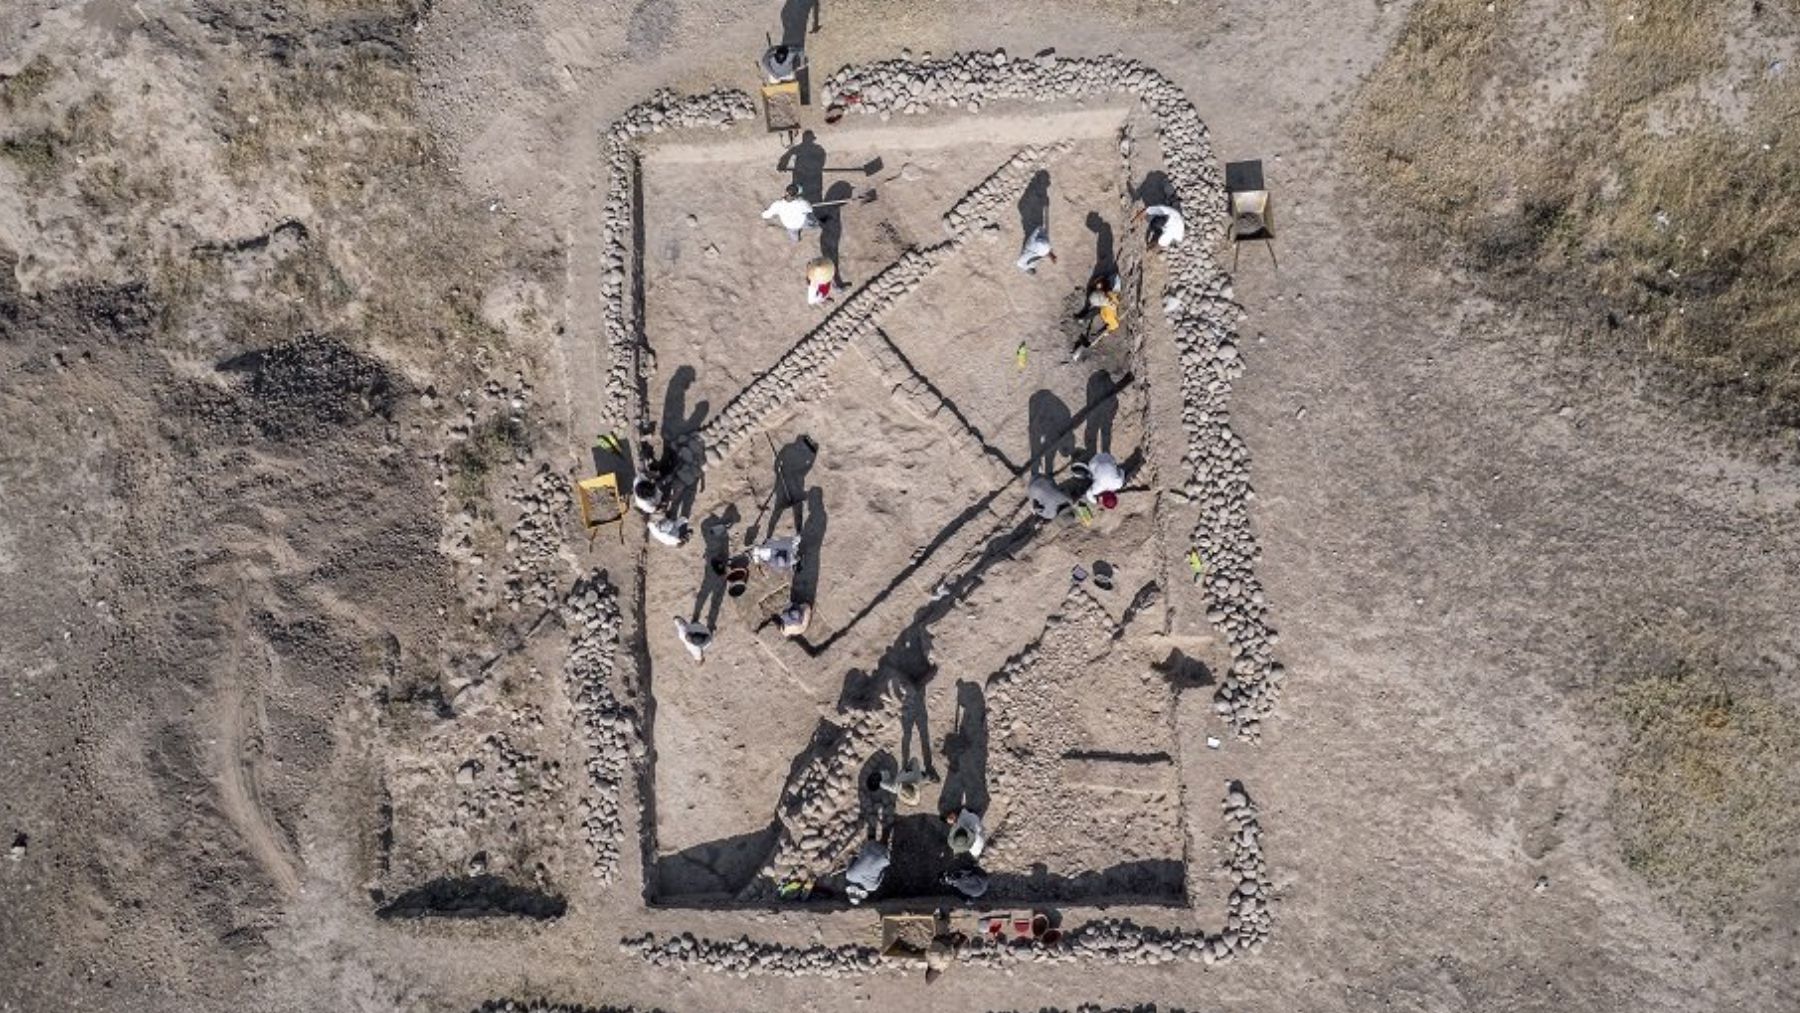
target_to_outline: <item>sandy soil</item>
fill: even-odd
[[[18,140],[0,160],[0,603],[4,762],[0,814],[0,1009],[471,1010],[496,997],[661,1009],[1054,1008],[1768,1010],[1800,1003],[1794,929],[1800,859],[1778,847],[1717,915],[1696,918],[1628,862],[1615,807],[1622,728],[1606,700],[1658,652],[1696,644],[1759,677],[1760,693],[1793,712],[1800,489],[1780,444],[1735,435],[1670,397],[1635,359],[1570,344],[1559,321],[1485,298],[1459,267],[1388,238],[1338,154],[1337,125],[1399,28],[1408,4],[995,4],[974,20],[953,4],[828,3],[809,45],[819,69],[932,51],[1123,53],[1159,69],[1193,100],[1221,158],[1263,157],[1278,199],[1278,269],[1254,246],[1232,273],[1244,362],[1229,421],[1249,447],[1262,578],[1289,678],[1257,742],[1233,738],[1202,681],[1229,663],[1178,558],[1195,509],[1179,500],[1180,366],[1157,313],[1087,362],[1063,362],[1067,315],[1106,226],[1124,255],[1126,188],[1155,166],[1153,145],[1123,161],[1112,132],[1125,112],[1093,102],[811,123],[831,165],[879,199],[849,206],[837,242],[851,297],[905,250],[944,239],[940,214],[1024,145],[1068,140],[1047,166],[1059,265],[1020,275],[1014,202],[830,363],[822,387],[709,469],[692,514],[763,523],[777,455],[804,433],[820,445],[786,525],[815,526],[811,652],[725,604],[716,654],[694,667],[667,628],[703,584],[703,539],[678,551],[576,530],[566,479],[591,472],[606,374],[606,125],[656,88],[754,87],[750,57],[780,21],[772,4],[181,3],[27,0],[0,11],[0,139]],[[833,767],[830,746],[863,737],[895,755],[929,746],[946,776],[925,798],[986,790],[998,897],[1191,932],[1225,925],[1236,830],[1219,815],[1224,783],[1240,778],[1257,803],[1275,905],[1269,944],[1228,964],[1085,962],[956,967],[929,988],[916,970],[748,977],[644,961],[621,938],[683,932],[805,949],[875,943],[869,911],[739,900],[775,845],[790,787]],[[643,147],[644,374],[650,415],[668,432],[696,428],[823,318],[804,304],[798,267],[814,252],[753,218],[788,180],[778,142],[748,126],[650,138]],[[1098,524],[1014,535],[1040,436],[1097,401],[1111,404],[1114,453],[1145,452],[1145,487]],[[941,579],[975,559],[984,569],[922,644],[907,635]],[[1118,591],[1067,590],[1071,566],[1118,568]],[[924,683],[912,708],[878,702],[888,671]],[[1075,425],[1080,454],[1106,437]]]

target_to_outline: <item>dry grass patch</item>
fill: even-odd
[[[56,69],[53,63],[44,56],[40,55],[35,57],[13,76],[0,75],[0,107],[10,111],[29,103],[43,93],[55,77]]]
[[[1533,22],[1522,0],[1502,0],[1494,7],[1455,0],[1427,0],[1416,8],[1392,53],[1368,82],[1347,125],[1350,149],[1387,205],[1401,207],[1403,219],[1454,242],[1512,298],[1539,296],[1547,305],[1596,306],[1582,323],[1604,320],[1663,358],[1710,382],[1727,382],[1758,392],[1783,414],[1800,418],[1800,306],[1792,296],[1800,273],[1800,130],[1800,67],[1776,73],[1757,65],[1743,81],[1730,78],[1726,41],[1735,24],[1726,0],[1606,0],[1586,10],[1596,43],[1576,57],[1585,83],[1552,110],[1548,125],[1534,125],[1515,111],[1551,71],[1542,53],[1544,31],[1580,35],[1580,10]],[[1751,96],[1749,115],[1739,124],[1728,123],[1703,99],[1703,90],[1733,83]],[[1772,10],[1751,20],[1758,32],[1793,29]]]
[[[1613,811],[1626,863],[1671,898],[1684,915],[1718,921],[1759,881],[1800,830],[1800,715],[1759,693],[1734,687],[1732,674],[1714,661],[1681,661],[1659,673],[1624,685],[1613,699],[1628,735],[1617,761]]]
[[[42,188],[76,167],[76,155],[85,155],[104,150],[108,143],[112,117],[111,106],[104,94],[95,94],[69,108],[63,115],[56,117],[22,116],[18,119],[32,124],[0,138],[0,155],[16,165],[31,185]]]

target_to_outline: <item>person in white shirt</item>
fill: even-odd
[[[1054,481],[1046,477],[1039,477],[1032,480],[1027,490],[1032,509],[1037,516],[1045,520],[1054,520],[1065,511],[1072,509],[1074,504],[1070,497],[1061,490]]]
[[[753,560],[770,571],[779,575],[793,572],[798,565],[799,538],[792,536],[769,539],[750,550]]]
[[[790,185],[786,190],[783,198],[773,202],[761,215],[764,220],[775,219],[784,227],[793,242],[800,242],[803,230],[820,228],[819,222],[814,215],[811,202],[801,196],[798,187]]]
[[[1046,226],[1039,225],[1025,240],[1017,265],[1019,269],[1029,273],[1034,273],[1038,262],[1047,258],[1054,264],[1057,258],[1053,250]]]
[[[712,633],[706,625],[696,622],[691,622],[676,615],[674,621],[678,638],[688,652],[698,662],[703,664],[705,652],[711,643]]]
[[[1164,205],[1152,205],[1140,210],[1133,220],[1144,217],[1147,221],[1146,246],[1153,244],[1160,249],[1166,250],[1182,242],[1185,236],[1185,223],[1183,217],[1177,209]]]
[[[1117,504],[1117,492],[1125,485],[1125,474],[1111,453],[1097,453],[1087,462],[1076,462],[1070,468],[1077,476],[1086,480],[1088,484],[1081,497],[1084,503],[1097,504],[1104,509],[1113,509]]]
[[[692,528],[687,519],[668,516],[658,516],[650,522],[648,529],[650,536],[658,542],[671,547],[678,547],[686,543],[691,536]]]

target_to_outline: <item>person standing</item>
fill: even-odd
[[[761,215],[764,220],[775,219],[786,229],[791,241],[798,243],[805,229],[818,229],[820,225],[814,213],[812,204],[801,195],[798,186],[791,185],[786,188],[783,198],[774,201]]]

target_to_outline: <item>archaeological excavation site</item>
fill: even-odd
[[[1766,1011],[1800,1008],[1800,679],[1800,382],[1794,297],[1800,6],[1787,0],[1249,2],[1245,0],[724,0],[10,0],[0,12],[0,544],[0,1012],[813,1013],[932,1010],[996,1013]]]
[[[446,518],[471,603],[511,612],[515,642],[431,704],[445,721],[378,719],[394,742],[377,791],[383,825],[371,894],[380,919],[478,919],[486,933],[541,932],[537,923],[604,912],[619,951],[653,968],[774,977],[939,976],[961,965],[978,974],[1020,963],[1209,965],[1257,957],[1275,931],[1277,901],[1254,787],[1229,762],[1274,720],[1282,678],[1251,526],[1250,456],[1229,423],[1241,309],[1217,256],[1228,228],[1226,181],[1196,109],[1175,85],[1140,61],[980,52],[847,66],[814,81],[820,124],[773,140],[768,93],[658,91],[600,131],[607,177],[599,233],[568,256],[598,283],[601,340],[558,341],[561,393],[496,386],[455,426],[442,484],[456,486],[458,446],[503,438],[534,410],[566,412],[580,441],[575,467],[514,463],[503,507],[505,572],[488,577],[470,512]],[[783,191],[811,208],[792,235],[743,214]],[[1178,204],[1178,233],[1163,245],[1135,211]],[[1019,249],[1036,234],[1064,252],[1028,266]],[[754,267],[748,287],[719,284],[723,264]],[[815,254],[830,263],[823,300],[806,270]],[[791,932],[731,931],[749,919]]]

